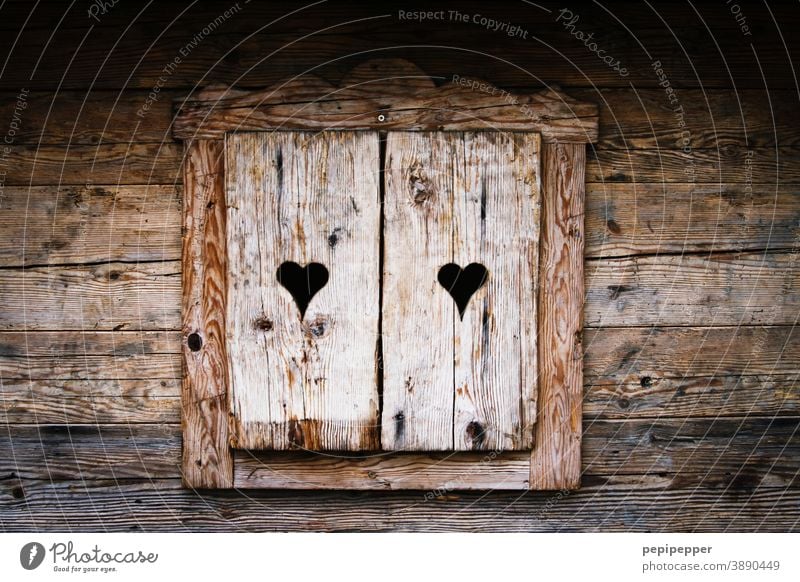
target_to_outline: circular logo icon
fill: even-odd
[[[45,549],[43,545],[37,542],[30,542],[23,546],[20,552],[20,562],[23,568],[27,570],[33,570],[40,566],[45,557]]]

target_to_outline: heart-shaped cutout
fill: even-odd
[[[438,281],[450,294],[458,307],[461,319],[463,320],[464,312],[470,299],[475,292],[483,286],[488,278],[488,271],[484,266],[478,263],[472,263],[463,269],[457,264],[449,263],[440,268],[438,275]]]
[[[311,300],[327,283],[329,278],[329,272],[323,264],[313,262],[303,267],[294,262],[283,262],[277,270],[276,277],[279,283],[288,290],[294,299],[300,311],[302,319]]]

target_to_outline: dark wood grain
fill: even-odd
[[[538,341],[539,381],[538,410],[534,436],[534,447],[531,453],[531,489],[577,489],[580,484],[581,460],[582,346],[584,287],[584,238],[583,231],[585,146],[569,144],[548,144],[543,146],[542,165],[542,217],[538,309]]]
[[[199,139],[187,145],[184,177],[185,181],[182,274],[182,345],[184,368],[182,398],[183,449],[181,458],[183,478],[187,486],[195,488],[226,488],[233,484],[233,461],[228,442],[228,414],[229,410],[228,371],[225,336],[226,264],[225,228],[226,218],[224,166],[224,143]]]

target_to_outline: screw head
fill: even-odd
[[[383,122],[386,120],[386,116],[383,114],[379,114],[377,118],[379,122]]]

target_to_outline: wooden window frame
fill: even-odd
[[[265,90],[244,91],[214,85],[177,102],[172,136],[185,143],[182,272],[182,348],[184,365],[182,388],[182,473],[185,486],[198,489],[240,488],[418,490],[441,491],[479,489],[573,490],[580,487],[581,455],[583,275],[586,144],[596,141],[598,130],[598,106],[578,101],[553,88],[529,95],[512,95],[480,81],[459,79],[440,87],[414,65],[402,60],[376,60],[358,65],[336,88],[318,77],[303,75]],[[232,450],[229,440],[229,399],[225,328],[226,282],[224,134],[237,131],[322,130],[330,129],[391,130],[527,131],[542,134],[542,194],[538,310],[538,403],[533,450],[510,452],[387,453],[345,456],[311,453]]]

